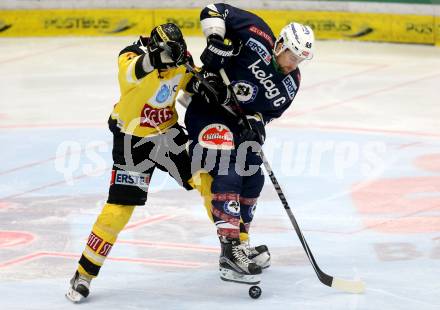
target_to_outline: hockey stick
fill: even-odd
[[[261,149],[260,155],[266,170],[288,216],[311,263],[320,281],[327,286],[343,291],[353,293],[363,293],[365,289],[365,284],[359,280],[347,280],[333,277],[325,273],[319,268],[302,232],[291,210],[283,192],[275,176],[271,167],[262,150]],[[241,109],[238,102],[239,102],[224,69],[220,69],[220,74],[224,82],[230,91],[232,100],[236,111],[240,111]],[[187,70],[193,73],[197,79],[211,91],[216,92],[200,73],[196,71],[189,64],[185,64]],[[250,128],[249,122],[242,112],[239,116],[247,127]]]
[[[192,73],[209,91],[217,95],[218,93],[205,79],[205,78],[188,63],[185,63],[184,65],[188,71]]]
[[[282,204],[287,213],[288,216],[311,263],[320,281],[327,286],[343,291],[353,293],[363,293],[365,289],[365,284],[359,280],[346,280],[333,277],[325,273],[319,268],[302,232],[291,210],[284,194],[277,180],[271,167],[262,150],[261,149],[260,154],[261,159]],[[240,110],[238,98],[237,98],[229,79],[224,69],[220,69],[220,74],[227,87],[230,91],[232,100],[237,110]],[[241,113],[240,117],[247,128],[251,128],[248,119]]]

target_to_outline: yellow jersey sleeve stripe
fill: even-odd
[[[136,62],[139,57],[136,58],[130,62],[126,71],[126,77],[125,77],[127,82],[130,83],[139,83],[139,82],[135,74],[135,68]]]

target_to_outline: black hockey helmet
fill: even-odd
[[[187,51],[187,46],[182,33],[178,26],[173,23],[168,23],[157,26],[151,31],[150,40],[150,47],[154,49],[154,48],[158,48],[167,52],[175,62],[177,65],[181,65],[186,61]]]

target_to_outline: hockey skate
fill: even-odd
[[[249,241],[243,241],[245,242],[241,242],[245,245],[246,253],[247,257],[263,269],[270,267],[271,261],[271,256],[267,246],[265,245],[260,245],[255,247],[251,247],[249,243]]]
[[[256,284],[260,283],[261,267],[248,258],[246,254],[247,249],[244,244],[240,244],[240,239],[221,239],[221,253],[219,261],[220,278],[225,281],[229,281],[234,282],[248,284]]]
[[[89,289],[92,278],[81,275],[77,270],[75,274],[73,277],[70,281],[70,286],[68,291],[65,296],[68,299],[74,303],[79,303],[89,295]]]

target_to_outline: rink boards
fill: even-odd
[[[0,10],[0,37],[58,36],[88,36],[149,34],[154,25],[167,22],[174,22],[182,28],[185,35],[191,35],[198,36],[202,35],[199,20],[200,9],[42,9],[38,10]],[[276,35],[284,25],[292,21],[296,21],[313,26],[317,39],[335,39],[369,41],[429,44],[440,45],[440,16],[384,13],[370,13],[327,11],[252,10],[268,22]]]

